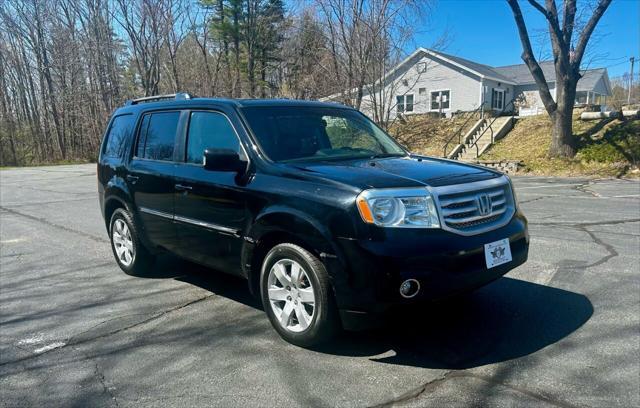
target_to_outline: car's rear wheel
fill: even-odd
[[[110,238],[112,250],[118,264],[125,273],[136,276],[143,276],[147,274],[154,261],[154,257],[142,244],[139,239],[137,229],[129,212],[124,209],[120,208],[115,210],[111,217],[110,226]]]
[[[264,260],[261,275],[261,294],[264,308],[272,324],[278,333],[287,341],[300,346],[307,347],[319,344],[332,338],[340,329],[340,324],[327,272],[321,261],[310,252],[297,245],[285,243],[276,246],[268,252]]]

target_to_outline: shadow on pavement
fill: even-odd
[[[507,277],[503,278],[461,299],[425,305],[412,309],[404,309],[392,316],[382,329],[359,332],[347,332],[334,341],[315,350],[324,353],[345,356],[368,357],[382,363],[441,369],[465,369],[509,360],[531,354],[563,339],[582,326],[593,315],[593,306],[587,297],[577,293]],[[172,275],[177,279],[257,309],[262,309],[261,302],[251,296],[244,280],[176,259],[167,263],[158,270],[160,277],[172,277],[168,270],[181,271]]]

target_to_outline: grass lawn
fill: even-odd
[[[574,118],[573,132],[579,143],[577,156],[572,159],[553,159],[548,157],[551,136],[551,122],[545,114],[533,117],[522,118],[517,121],[513,130],[503,139],[499,141],[486,153],[482,156],[480,160],[521,160],[524,165],[524,172],[541,175],[584,176],[602,177],[639,176],[638,166],[640,162],[640,119],[626,120],[611,119],[590,121],[582,121]]]
[[[461,127],[466,123],[465,130],[468,130],[479,119],[475,116],[467,121],[468,116],[459,116],[452,118],[442,118],[440,119],[423,115],[413,115],[407,117],[404,122],[397,121],[389,127],[388,131],[392,136],[412,152],[418,154],[440,157],[443,157],[443,148],[449,138]],[[449,151],[456,146],[457,141],[449,145]]]

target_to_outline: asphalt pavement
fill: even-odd
[[[122,273],[114,262],[98,207],[95,164],[0,170],[0,406],[51,406],[80,407],[313,406],[362,407],[384,405],[431,407],[475,406],[640,407],[640,181],[515,177],[518,199],[530,222],[531,244],[529,261],[503,278],[460,301],[437,304],[402,316],[382,329],[347,334],[319,350],[300,349],[281,340],[241,280],[164,255],[154,275],[148,278],[133,278]]]

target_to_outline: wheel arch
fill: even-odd
[[[130,208],[127,204],[125,200],[120,197],[116,195],[111,195],[105,200],[104,207],[104,219],[107,230],[109,230],[109,225],[113,214],[118,208],[122,208],[130,212]]]
[[[114,211],[118,208],[123,208],[130,212],[135,219],[135,215],[133,210],[131,193],[126,183],[122,177],[115,176],[109,180],[105,187],[103,195],[104,196],[103,213],[105,224],[108,230],[111,217]]]
[[[324,263],[331,278],[336,272],[336,267],[330,267],[328,260],[334,260],[341,259],[340,249],[335,243],[329,230],[309,215],[299,210],[292,208],[278,206],[264,212],[258,216],[248,232],[245,236],[242,251],[242,261],[243,271],[248,279],[250,291],[254,295],[259,295],[259,279],[263,260],[269,250],[279,243],[292,243],[300,246],[309,251],[316,256]]]

